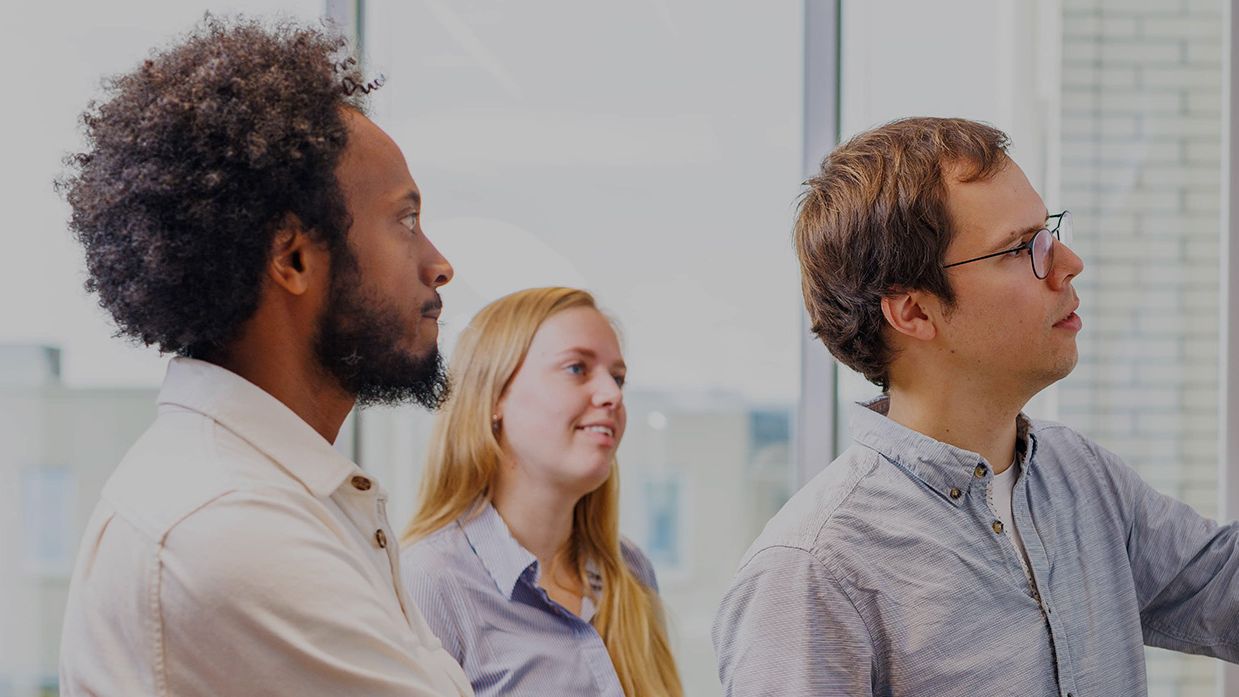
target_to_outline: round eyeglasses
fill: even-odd
[[[949,268],[982,260],[1010,254],[1020,254],[1027,249],[1035,278],[1046,279],[1053,264],[1053,254],[1056,240],[1069,244],[1073,239],[1071,213],[1068,211],[1046,217],[1046,226],[1039,230],[1027,241],[1015,247],[974,258],[949,264],[945,264],[942,268]]]

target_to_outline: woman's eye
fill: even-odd
[[[399,222],[411,231],[415,230],[417,226],[419,215],[418,213],[410,213],[400,218]]]
[[[583,363],[573,363],[568,365],[565,369],[569,372],[574,375],[585,375],[585,367]]]
[[[625,384],[626,376],[621,374],[617,375],[613,375],[613,379],[614,379],[618,387],[622,388]]]

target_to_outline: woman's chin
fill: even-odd
[[[582,463],[582,467],[576,470],[571,482],[571,488],[581,496],[593,492],[603,485],[611,474],[612,460],[608,459],[604,462],[596,463]]]

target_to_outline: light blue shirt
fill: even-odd
[[[513,538],[505,523],[489,503],[475,517],[456,521],[406,548],[401,554],[401,574],[405,588],[449,653],[461,664],[478,697],[507,696],[557,697],[561,695],[597,695],[605,697],[625,697],[604,642],[590,621],[597,609],[589,593],[584,595],[579,617],[550,598],[538,584],[539,561]],[[657,592],[653,567],[637,548],[624,540],[621,547],[626,564],[642,584]],[[602,593],[601,578],[590,570],[588,581],[596,598]]]
[[[851,419],[855,444],[793,497],[771,521],[747,553],[715,619],[713,638],[725,693],[730,696],[903,695],[1132,697],[1147,694],[1143,644],[1239,661],[1239,523],[1220,526],[1177,501],[1156,492],[1116,456],[1060,424],[1019,420],[1023,467],[1013,493],[1013,516],[1029,557],[1027,574],[988,500],[992,472],[981,456],[934,440],[885,418],[885,399],[856,407]]]

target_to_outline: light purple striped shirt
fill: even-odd
[[[583,598],[581,616],[572,613],[551,599],[537,583],[539,568],[538,560],[512,537],[505,523],[489,503],[475,517],[456,521],[406,548],[401,555],[401,581],[433,631],[464,670],[478,697],[513,696],[556,697],[560,695],[597,695],[603,697],[625,697],[604,642],[590,621],[597,609],[587,593]],[[652,564],[635,546],[625,540],[621,544],[625,562],[642,584],[658,591]],[[601,577],[591,572],[588,579],[595,594],[602,592]]]
[[[1022,468],[1013,493],[1013,516],[1027,550],[1031,579],[987,499],[993,473],[979,455],[939,442],[886,419],[884,399],[852,412],[853,446],[797,493],[773,519],[747,553],[716,617],[713,635],[724,691],[729,696],[881,695],[1135,697],[1147,694],[1143,644],[1239,661],[1239,523],[1221,526],[1151,488],[1114,455],[1062,425],[1021,419]]]

